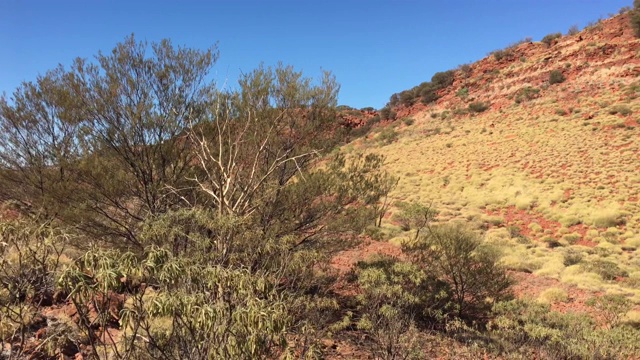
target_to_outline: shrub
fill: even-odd
[[[469,93],[469,91],[467,87],[463,87],[465,88],[461,88],[456,92],[456,96],[460,97],[461,99],[465,99],[468,97]]]
[[[453,70],[447,70],[449,71],[439,72],[435,73],[432,77],[431,81],[437,88],[441,89],[446,88],[452,85],[454,81],[455,77],[455,71]]]
[[[374,343],[373,349],[377,359],[405,359],[411,354],[417,352],[419,343],[415,339],[415,327],[413,323],[425,314],[425,306],[430,306],[428,294],[432,292],[427,286],[428,278],[422,270],[413,264],[399,261],[395,258],[387,256],[377,256],[357,264],[357,282],[362,292],[357,298],[359,317],[356,324],[357,328],[370,334]]]
[[[513,59],[513,53],[514,52],[509,49],[505,49],[501,50],[497,50],[492,52],[492,54],[495,59],[495,60],[500,61],[504,59],[511,60]]]
[[[568,313],[564,314],[551,310],[549,304],[530,302],[523,300],[516,300],[507,302],[498,303],[494,308],[495,319],[489,325],[491,337],[497,339],[503,352],[507,354],[506,358],[530,358],[530,353],[545,354],[545,358],[556,359],[585,359],[590,360],[616,358],[636,358],[640,349],[640,331],[628,326],[614,326],[610,328],[604,328],[598,325],[592,318],[585,314]]]
[[[489,108],[489,104],[485,102],[474,102],[470,104],[469,104],[468,108],[470,112],[480,113],[485,111]]]
[[[554,70],[550,72],[549,79],[549,84],[552,84],[550,85],[561,83],[565,81],[566,79],[561,70]]]
[[[550,288],[545,290],[539,295],[538,300],[541,302],[550,304],[560,302],[566,302],[568,298],[568,294],[564,289],[560,288]]]
[[[572,25],[568,30],[567,35],[571,35],[570,36],[578,34],[580,31],[577,25]]]
[[[619,114],[623,116],[628,116],[632,114],[633,112],[628,106],[619,104],[620,105],[616,105],[612,106],[608,109],[608,113],[611,115]]]
[[[485,317],[492,306],[492,302],[507,298],[511,295],[509,289],[512,283],[504,268],[498,264],[499,256],[493,248],[487,245],[483,245],[479,237],[473,232],[457,224],[444,224],[427,228],[427,232],[415,241],[404,245],[403,250],[420,266],[429,274],[433,275],[445,282],[450,289],[448,294],[454,307],[454,315],[463,318],[479,319]]]
[[[633,8],[630,12],[630,19],[631,25],[635,33],[636,37],[640,37],[640,0],[634,0]]]
[[[414,119],[409,117],[406,117],[402,119],[403,123],[408,126],[409,126],[413,125],[415,121]]]
[[[394,215],[394,220],[400,223],[400,225],[404,231],[415,230],[416,232],[414,240],[417,240],[422,230],[429,225],[429,223],[437,216],[437,211],[430,205],[425,205],[414,202],[402,202],[395,205],[400,209],[400,212]]]
[[[555,110],[555,114],[561,116],[565,116],[569,113],[566,110],[559,108]]]
[[[519,104],[523,102],[532,100],[539,97],[540,89],[529,86],[525,87],[517,90],[515,96],[515,102]]]
[[[577,264],[581,262],[583,258],[584,257],[582,252],[576,250],[571,248],[567,248],[569,249],[566,249],[563,255],[563,263],[565,266],[569,266]]]
[[[391,144],[392,143],[396,141],[398,137],[398,133],[394,129],[390,127],[385,127],[380,133],[377,137],[377,140],[381,143],[385,145]]]
[[[552,46],[557,40],[558,39],[562,37],[562,34],[560,33],[552,33],[542,37],[544,38],[540,41],[543,43],[547,45],[548,46]]]
[[[620,268],[617,264],[611,261],[599,259],[581,263],[582,269],[586,272],[592,272],[600,275],[603,279],[608,280],[614,280],[619,277],[627,277],[628,273],[624,270]]]

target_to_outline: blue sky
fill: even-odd
[[[150,1],[88,0],[76,1],[54,0],[0,0],[0,91],[9,94],[24,80],[30,81],[58,64],[69,65],[75,57],[91,58],[101,50],[106,52],[133,32],[138,40],[155,41],[169,37],[174,44],[204,49],[217,42],[221,55],[212,75],[219,81],[235,81],[239,73],[250,71],[262,62],[268,66],[281,62],[295,66],[309,76],[318,77],[322,69],[333,71],[341,85],[340,103],[360,108],[365,106],[382,107],[392,93],[406,89],[430,79],[434,72],[447,70],[482,58],[489,52],[526,37],[536,40],[551,32],[566,32],[571,25],[583,27],[590,22],[617,12],[621,7],[631,5],[632,0],[500,0],[380,1],[376,0],[220,1]]]

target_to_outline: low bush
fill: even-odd
[[[471,102],[468,107],[469,111],[477,113],[480,113],[486,111],[488,108],[489,110],[489,104],[485,102]]]
[[[564,314],[551,310],[549,304],[530,302],[522,300],[497,303],[494,307],[495,319],[488,325],[491,336],[498,343],[497,347],[506,358],[530,358],[531,353],[542,354],[543,358],[554,359],[584,359],[591,360],[620,358],[618,359],[636,358],[640,350],[640,331],[630,326],[624,325],[617,325],[610,328],[604,328],[596,323],[592,318],[585,314],[569,313]]]
[[[599,275],[605,280],[614,280],[620,277],[627,277],[628,273],[624,270],[620,268],[617,264],[611,261],[599,259],[591,260],[587,262],[582,262],[581,265],[582,269],[586,272],[591,272],[595,273]]]
[[[549,79],[549,84],[552,84],[550,85],[561,83],[565,81],[566,79],[561,70],[554,70],[550,72]]]
[[[630,22],[636,36],[636,37],[640,37],[640,0],[634,0],[633,7],[633,9],[629,12],[630,16]]]
[[[499,263],[499,256],[495,249],[483,243],[476,234],[458,224],[445,224],[426,228],[426,232],[415,241],[406,243],[402,248],[412,260],[428,273],[446,283],[446,297],[450,299],[452,307],[452,314],[462,319],[482,319],[486,317],[493,303],[511,296],[510,289],[512,282],[506,271]]]
[[[558,39],[562,37],[562,34],[558,32],[559,33],[552,33],[547,35],[542,38],[541,42],[547,45],[547,46],[551,46],[557,42],[557,38]]]
[[[609,108],[607,112],[611,115],[615,115],[618,114],[624,116],[628,116],[632,114],[633,112],[628,106],[619,104],[618,105],[614,105]]]
[[[527,87],[522,88],[517,91],[516,90],[515,98],[515,102],[519,104],[523,102],[532,100],[539,97],[540,95],[540,89],[529,86],[525,86]]]
[[[376,138],[378,142],[384,145],[387,145],[392,143],[396,141],[398,137],[398,134],[395,129],[394,129],[390,127],[385,127]]]

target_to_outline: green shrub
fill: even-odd
[[[509,49],[501,49],[503,50],[498,50],[494,51],[491,53],[495,59],[495,60],[500,61],[504,59],[511,60],[513,59],[514,55],[513,56],[513,51]]]
[[[561,70],[554,70],[550,72],[549,79],[549,84],[552,84],[550,85],[561,83],[565,81],[566,79]]]
[[[469,91],[467,87],[465,87],[460,89],[456,92],[456,96],[460,97],[461,99],[465,99],[468,97],[469,93]]]
[[[562,34],[560,33],[552,33],[542,37],[544,38],[540,41],[543,43],[547,45],[548,46],[552,46],[557,40],[558,39],[562,37]]]
[[[359,330],[367,332],[373,340],[373,351],[377,359],[404,359],[415,353],[419,354],[419,344],[416,340],[414,323],[429,312],[427,308],[437,303],[430,303],[429,295],[435,290],[429,288],[429,279],[421,269],[413,264],[399,261],[395,258],[387,256],[376,256],[358,263],[356,268],[357,278],[357,283],[362,292],[357,298],[358,302],[358,314],[356,326]]]
[[[490,309],[493,302],[510,297],[510,287],[512,283],[504,268],[498,264],[499,258],[498,253],[491,247],[483,244],[479,237],[473,232],[457,224],[445,224],[432,227],[428,227],[426,233],[413,242],[407,243],[403,246],[403,250],[409,255],[411,259],[428,273],[445,282],[450,289],[448,295],[454,307],[452,313],[458,317],[476,319],[484,317]]]
[[[565,266],[569,266],[577,264],[581,262],[584,257],[583,253],[574,249],[570,248],[566,249],[563,255],[563,263]]]
[[[582,269],[586,272],[592,272],[600,275],[603,279],[608,280],[614,280],[619,277],[627,277],[628,273],[624,270],[620,268],[617,264],[613,262],[608,260],[597,259],[595,260],[591,260],[587,262],[583,262],[581,265]]]
[[[634,0],[633,9],[629,12],[631,25],[633,29],[636,36],[636,37],[640,37],[640,0]]]
[[[380,133],[377,137],[378,142],[382,144],[387,145],[392,143],[396,141],[398,137],[398,134],[395,129],[394,129],[390,127],[385,127]]]
[[[488,108],[489,110],[489,104],[485,102],[471,102],[468,107],[469,111],[477,113],[480,113],[486,111]]]
[[[619,325],[604,328],[596,323],[589,315],[578,313],[561,313],[551,310],[549,304],[530,302],[523,300],[515,300],[507,302],[498,303],[494,308],[495,317],[489,325],[490,336],[497,341],[502,352],[506,358],[530,358],[531,353],[545,354],[545,358],[554,359],[585,359],[590,360],[622,358],[636,358],[640,352],[640,331],[629,326]]]
[[[561,116],[565,116],[569,113],[566,110],[559,108],[555,110],[555,114]]]
[[[628,116],[632,114],[633,112],[628,106],[619,104],[617,105],[611,106],[608,110],[608,114],[613,115],[618,114],[624,116]]]
[[[402,121],[405,125],[409,126],[413,125],[415,121],[414,119],[409,117],[406,117],[402,119]]]
[[[432,77],[431,81],[437,88],[441,89],[446,88],[452,85],[454,81],[455,77],[455,71],[453,70],[447,70],[449,71],[439,72],[435,73]]]
[[[523,102],[532,100],[539,97],[540,89],[529,86],[520,89],[516,91],[515,98],[515,102],[519,104]]]

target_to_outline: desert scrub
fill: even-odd
[[[392,143],[396,141],[398,137],[398,134],[396,130],[392,128],[388,127],[385,127],[379,134],[376,138],[379,143],[383,145],[387,145]]]
[[[541,42],[547,45],[547,46],[551,46],[557,42],[557,38],[558,39],[562,37],[562,34],[558,32],[559,33],[552,33],[547,35],[542,38]]]
[[[549,79],[549,84],[551,85],[561,83],[565,81],[566,79],[564,75],[561,70],[554,70],[550,72]]]
[[[582,270],[586,272],[591,272],[595,273],[599,275],[605,280],[614,280],[620,277],[628,277],[628,272],[622,269],[615,263],[608,260],[596,259],[594,260],[586,261],[581,263]]]
[[[470,104],[469,104],[468,108],[470,112],[480,113],[485,111],[489,108],[489,104],[485,102],[474,102]]]
[[[532,100],[539,97],[540,95],[540,89],[529,86],[525,86],[527,87],[522,88],[517,91],[516,90],[515,98],[515,102],[519,104],[523,102]]]
[[[623,223],[624,223],[624,218],[622,218],[622,214],[618,210],[610,209],[606,209],[597,212],[593,214],[592,219],[592,223],[595,227],[600,228],[607,228],[614,227]]]
[[[495,316],[488,326],[492,337],[500,343],[507,358],[528,358],[532,352],[548,354],[554,359],[582,359],[593,360],[605,358],[636,358],[640,352],[640,331],[636,328],[620,323],[604,328],[586,314],[569,313],[565,314],[551,310],[550,304],[518,300],[495,304],[494,311]]]
[[[406,126],[410,126],[414,124],[415,120],[414,119],[409,117],[406,117],[402,119],[402,121]]]
[[[618,104],[620,105],[614,105],[609,108],[608,107],[608,112],[610,115],[614,115],[618,114],[624,116],[628,116],[632,114],[633,112],[628,106]]]
[[[550,288],[543,291],[538,297],[538,301],[544,303],[551,304],[559,302],[566,302],[568,299],[568,295],[565,289],[555,287],[557,288]]]

